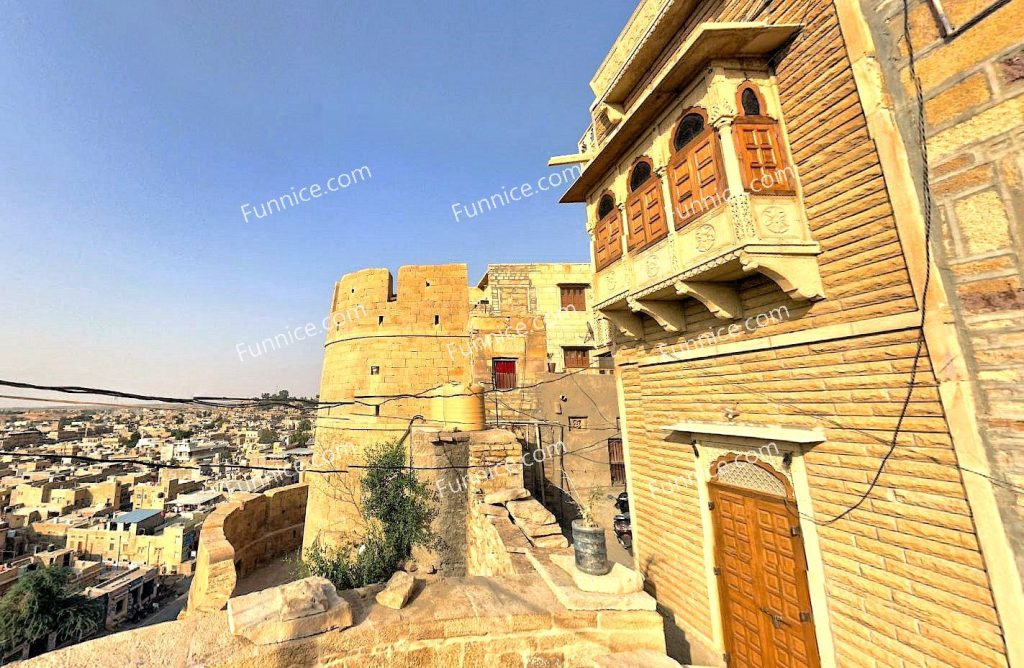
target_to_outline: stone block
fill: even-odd
[[[556,522],[554,515],[549,511],[536,499],[526,498],[527,499],[510,501],[506,505],[507,510],[517,522],[524,521],[537,525],[551,524]]]
[[[378,603],[386,607],[394,609],[400,609],[405,606],[412,594],[415,584],[415,580],[413,576],[406,572],[398,571],[391,577],[383,590],[378,593],[375,598]]]
[[[228,619],[230,632],[261,645],[285,642],[351,626],[353,622],[353,615],[348,602],[339,597],[333,585],[326,578],[314,577],[228,600]]]
[[[483,515],[499,517],[508,517],[508,513],[506,509],[500,505],[482,504],[478,507]]]
[[[539,538],[547,536],[561,535],[561,528],[557,523],[537,524],[525,521],[520,521],[515,524],[525,535],[531,538]]]
[[[544,549],[563,549],[569,546],[568,540],[563,535],[558,535],[554,536],[549,536],[534,538],[530,540],[536,547]]]
[[[524,488],[509,488],[488,493],[484,497],[484,503],[494,505],[505,504],[508,502],[521,499],[525,499],[530,497],[529,491]]]
[[[576,569],[574,555],[553,554],[549,557],[559,567],[571,576],[577,587],[586,592],[609,594],[623,594],[634,593],[642,591],[644,578],[640,573],[618,563],[614,563],[611,570],[605,575],[597,576],[584,573]]]

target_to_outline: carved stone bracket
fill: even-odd
[[[756,271],[767,276],[779,285],[792,299],[818,301],[825,298],[816,258],[811,255],[765,254],[742,252],[739,257],[743,271],[748,272]]]
[[[642,324],[639,318],[629,311],[619,310],[600,310],[601,315],[614,325],[620,332],[626,336],[637,339],[642,338]]]
[[[677,293],[681,296],[693,297],[705,305],[715,317],[722,319],[736,319],[742,316],[742,308],[737,290],[732,284],[695,281],[677,281],[674,285]]]
[[[630,309],[635,312],[643,313],[651,317],[666,331],[674,333],[685,331],[685,319],[682,310],[677,302],[648,300],[643,301],[631,298],[626,301]]]

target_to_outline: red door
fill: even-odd
[[[516,360],[512,359],[494,359],[493,364],[494,388],[498,390],[509,390],[516,388]]]

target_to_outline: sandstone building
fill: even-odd
[[[915,100],[898,1],[642,1],[590,82],[596,96],[578,154],[552,159],[553,164],[581,162],[584,170],[562,201],[584,203],[592,242],[594,308],[615,325],[614,351],[638,566],[671,626],[670,647],[679,657],[733,666],[1024,665],[1024,598],[1011,544],[1019,543],[1019,503],[1014,504],[1020,445],[1019,358],[1000,337],[1020,337],[1020,173],[1020,50],[1024,2],[910,3],[917,72],[924,87],[927,147],[932,156],[933,235],[927,247],[921,153],[914,130]]]
[[[360,464],[363,447],[386,440],[405,437],[413,424],[466,431],[483,428],[485,424],[532,425],[516,431],[529,451],[560,440],[571,445],[586,442],[592,432],[582,425],[568,438],[558,430],[531,428],[536,421],[568,424],[569,415],[560,415],[562,404],[552,392],[577,396],[583,388],[575,381],[560,382],[564,376],[592,372],[597,378],[588,380],[590,396],[614,396],[613,376],[601,374],[600,361],[593,352],[601,345],[601,327],[593,319],[589,264],[491,264],[474,288],[469,282],[467,265],[406,266],[399,269],[397,285],[387,269],[368,269],[345,275],[335,286],[325,350],[320,400],[328,404],[319,410],[311,468],[336,470]],[[352,528],[355,470],[351,473],[307,474],[310,489],[304,544],[320,539],[332,539]],[[531,468],[531,488],[544,497],[545,476],[556,486],[565,486],[560,468]],[[602,423],[591,440],[617,435],[615,404],[604,400]],[[606,469],[598,484],[610,485]]]

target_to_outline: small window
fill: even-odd
[[[590,367],[590,361],[589,357],[590,351],[588,348],[573,347],[564,348],[565,369],[583,369]]]
[[[617,486],[626,484],[626,478],[623,451],[622,442],[621,438],[615,437],[608,439],[609,466],[610,470],[611,484]]]
[[[630,179],[630,192],[635,191],[651,178],[652,174],[652,167],[650,162],[644,160],[637,163],[632,172]]]
[[[569,431],[577,431],[587,429],[587,416],[570,416],[568,421]]]
[[[601,199],[598,206],[598,218],[602,219],[615,210],[615,204],[611,195],[606,194]]]
[[[690,113],[683,117],[677,128],[673,143],[674,149],[678,151],[699,136],[704,129],[705,125],[703,117],[695,113]]]
[[[507,359],[497,358],[493,360],[492,366],[494,389],[499,390],[511,390],[516,388],[516,359]]]
[[[762,115],[761,103],[756,92],[750,86],[742,88],[741,99],[741,105],[743,110],[743,114],[747,116],[758,116]]]
[[[374,409],[374,416],[379,418],[380,414],[380,406],[375,404]]]
[[[440,318],[439,314],[435,314],[434,317],[434,325],[439,325],[440,323]]]
[[[370,367],[370,375],[379,375],[380,371],[380,367],[376,365],[374,365]]]
[[[561,310],[568,311],[582,312],[586,310],[586,290],[587,286],[583,285],[560,285],[561,297]]]
[[[378,316],[378,323],[379,325],[383,325],[384,321],[384,317],[385,316],[382,315]]]

